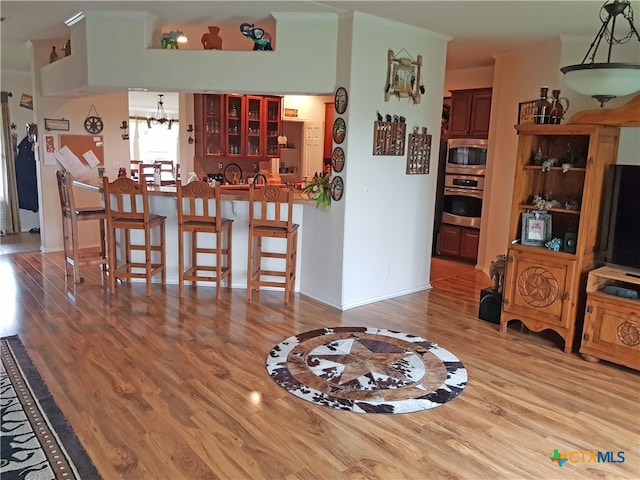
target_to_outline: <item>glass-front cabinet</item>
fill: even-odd
[[[226,95],[227,131],[227,155],[230,157],[239,157],[245,155],[244,145],[245,127],[245,105],[243,96],[233,95]]]
[[[247,96],[247,143],[247,157],[259,157],[263,156],[263,143],[261,133],[264,131],[262,126],[264,118],[263,108],[263,97]]]
[[[205,156],[221,156],[223,152],[223,139],[222,132],[223,130],[222,99],[220,95],[207,95],[203,102],[204,106],[203,120],[205,133],[204,140]]]
[[[280,135],[281,127],[281,100],[277,97],[265,97],[264,100],[266,104],[266,115],[267,119],[266,126],[266,157],[277,157],[279,154],[278,136]]]
[[[278,137],[281,133],[281,98],[250,95],[220,94],[195,94],[194,98],[196,158],[203,160],[210,158],[230,159],[235,162],[243,159],[255,162],[279,155]],[[206,169],[211,172],[211,165]]]

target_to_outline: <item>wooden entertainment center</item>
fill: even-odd
[[[604,292],[606,286],[615,286],[638,292],[640,288],[640,270],[615,266],[605,266],[591,271],[588,276],[586,310],[580,352],[584,359],[596,362],[602,359],[626,366],[640,371],[640,298],[626,298]]]

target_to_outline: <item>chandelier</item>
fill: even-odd
[[[167,118],[164,108],[163,95],[159,93],[159,99],[157,103],[157,108],[156,117],[147,117],[147,125],[149,129],[156,125],[163,125],[167,124],[167,128],[171,129],[174,120]]]
[[[627,43],[635,36],[640,43],[640,36],[633,23],[633,12],[629,0],[607,0],[600,9],[600,20],[602,24],[581,63],[573,65],[565,66],[560,69],[564,75],[568,86],[575,91],[582,94],[591,96],[600,102],[601,108],[605,102],[616,97],[630,95],[640,90],[640,64],[626,63],[611,63],[612,46]],[[623,20],[627,20],[630,30],[619,38],[615,36],[616,20],[620,17],[620,23],[624,24]],[[606,48],[606,62],[596,62],[596,52],[602,43]]]

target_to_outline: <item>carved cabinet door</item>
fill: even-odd
[[[538,332],[544,324],[548,324],[550,329],[554,326],[567,327],[569,309],[575,300],[570,296],[571,282],[575,262],[547,255],[526,253],[515,249],[511,249],[508,256],[512,259],[507,265],[504,310],[512,318],[521,318],[528,327]]]

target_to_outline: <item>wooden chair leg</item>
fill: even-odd
[[[146,294],[147,296],[151,296],[151,259],[151,234],[150,229],[144,229],[144,236],[145,242],[144,246],[145,258],[145,272]]]
[[[252,301],[252,287],[251,283],[253,274],[253,261],[254,263],[253,254],[253,243],[254,241],[251,229],[250,228],[248,238],[248,252],[247,259],[248,257],[247,266],[247,288],[246,286],[247,301],[248,303]]]
[[[178,237],[178,266],[179,282],[178,286],[179,290],[179,298],[183,299],[184,295],[184,232],[179,226]]]
[[[99,222],[100,238],[101,257],[103,260],[107,260],[106,239],[106,230],[105,226],[106,220],[100,218]],[[107,266],[106,262],[102,264],[102,271],[105,272],[107,271]]]
[[[71,242],[72,246],[73,270],[73,280],[76,285],[80,283],[84,280],[79,274],[79,265],[80,257],[78,237],[78,233],[77,222],[75,218],[71,218]]]
[[[116,233],[114,229],[109,228],[107,234],[107,253],[108,265],[109,285],[110,293],[113,294],[115,293],[115,289],[116,281],[115,272],[117,267],[116,248],[116,241],[115,237]]]
[[[70,220],[63,213],[62,219],[63,241],[64,263],[64,269],[65,277],[69,277],[69,264],[68,260],[69,256],[68,246],[69,240],[69,231],[68,233],[69,228],[68,223]]]
[[[228,269],[227,282],[227,289],[231,291],[232,285],[232,272],[231,268],[232,264],[232,228],[227,229],[227,261],[226,265]]]
[[[160,234],[161,234],[159,242],[161,247],[161,263],[162,267],[161,276],[161,282],[163,287],[166,286],[166,255],[165,234],[166,230],[165,229],[165,222],[163,221],[160,226]]]
[[[222,265],[222,241],[223,233],[222,232],[214,234],[214,236],[216,253],[215,258],[216,256],[216,299],[219,300],[221,299],[221,287]]]

